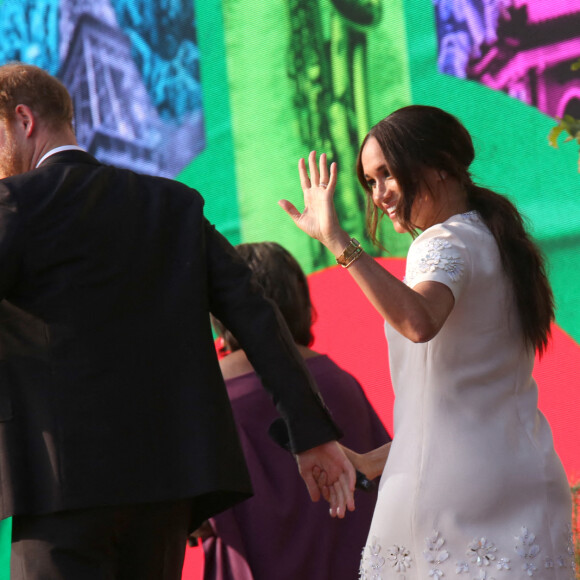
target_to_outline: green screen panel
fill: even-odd
[[[440,73],[437,68],[437,43],[433,6],[429,0],[408,0],[405,4],[411,72],[413,102],[441,107],[458,116],[472,134],[477,154],[472,169],[476,181],[510,197],[527,220],[531,231],[546,255],[550,279],[555,294],[558,324],[578,342],[580,342],[580,311],[577,307],[580,284],[580,178],[577,169],[578,148],[568,144],[556,149],[549,146],[547,136],[555,121],[531,106],[473,81],[461,79]]]
[[[226,52],[223,29],[223,20],[220,0],[206,0],[195,3],[200,54],[201,79],[206,141],[206,148],[176,177],[181,181],[199,190],[206,200],[206,216],[233,244],[240,243],[240,225],[233,140],[231,124],[230,97],[227,79]]]
[[[316,242],[310,240],[298,230],[276,203],[284,197],[302,209],[297,167],[299,158],[306,157],[311,149],[326,153],[340,167],[336,202],[344,227],[360,239],[364,239],[364,199],[353,170],[359,143],[369,127],[388,110],[410,103],[410,85],[405,47],[404,21],[401,2],[381,3],[370,26],[353,26],[357,11],[347,17],[340,13],[327,1],[286,2],[281,0],[263,2],[225,0],[223,4],[229,90],[231,103],[242,241],[276,240],[289,248],[297,257],[306,271],[310,272],[333,263],[332,257]],[[393,236],[390,227],[385,229],[385,244],[393,255],[405,255],[409,240]]]

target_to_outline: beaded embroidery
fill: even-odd
[[[484,566],[489,566],[495,559],[495,553],[497,550],[493,543],[489,542],[486,537],[474,539],[469,545],[466,553],[471,562],[479,567]]]
[[[439,536],[439,532],[435,531],[431,537],[426,538],[426,550],[422,553],[426,559],[432,566],[429,572],[429,576],[438,580],[444,575],[443,571],[438,567],[449,558],[449,553],[446,549],[442,549],[445,542],[443,538]]]
[[[473,577],[473,580],[497,580],[493,577],[492,577],[488,571],[484,569],[480,569],[477,577]]]
[[[361,563],[359,573],[359,580],[383,580],[383,576],[379,570],[385,566],[385,558],[380,555],[382,548],[378,542],[376,537],[374,537],[371,545],[368,545],[363,549]],[[364,566],[366,560],[371,571],[369,576]],[[368,555],[364,554],[368,551]]]
[[[359,580],[384,580],[383,571],[387,560],[381,555],[382,547],[378,542],[376,537],[373,537],[371,544],[366,546],[363,550],[359,572]],[[388,562],[396,573],[399,575],[400,580],[404,580],[404,573],[411,567],[412,561],[409,549],[403,546],[393,545],[388,549],[387,554]]]
[[[406,571],[411,565],[410,550],[402,546],[394,545],[389,549],[389,559],[395,571],[401,573]]]
[[[481,220],[480,219],[479,214],[476,210],[470,210],[470,211],[460,214],[461,216],[469,221],[473,221],[472,222]]]
[[[535,541],[535,535],[529,532],[526,527],[522,527],[520,535],[515,537],[516,542],[515,551],[524,560],[522,568],[531,577],[538,568],[534,559],[540,551],[539,545],[534,543]]]
[[[456,574],[467,573],[469,572],[469,566],[467,562],[464,561],[460,561],[456,563]]]
[[[420,273],[434,272],[438,269],[442,270],[448,274],[452,281],[458,281],[463,274],[464,266],[464,260],[457,254],[452,251],[453,247],[449,242],[440,238],[434,238],[428,240],[425,245],[425,252],[420,257],[407,277],[408,281],[412,282],[415,277]]]
[[[498,570],[510,570],[510,559],[508,558],[500,558],[498,561],[496,566]]]
[[[549,556],[540,559],[541,548],[536,542],[535,534],[531,533],[526,526],[522,526],[519,535],[514,536],[513,550],[520,557],[520,562],[515,562],[513,566],[511,560],[500,552],[495,544],[486,536],[477,537],[469,543],[465,552],[467,559],[456,562],[454,567],[444,539],[437,530],[425,540],[424,558],[429,565],[427,575],[427,579],[444,580],[454,570],[456,575],[465,575],[465,580],[507,580],[518,568],[529,578],[544,574],[546,578],[553,578],[557,568],[566,570],[566,578],[575,579],[574,570],[575,566],[573,540],[569,527],[565,532],[562,543],[563,553],[553,557]],[[405,575],[412,567],[412,558],[410,549],[400,545],[393,545],[381,555],[382,549],[377,538],[373,537],[371,544],[366,546],[363,551],[359,573],[359,580],[386,580],[395,577],[399,580],[405,580]]]
[[[565,532],[565,538],[567,557],[568,563],[571,570],[572,571],[571,576],[576,579],[576,562],[574,552],[574,541],[572,529],[569,523]],[[560,567],[566,567],[566,563],[563,557],[560,557],[559,560]]]

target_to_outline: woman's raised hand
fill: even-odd
[[[308,172],[304,158],[299,160],[299,171],[300,181],[304,196],[304,208],[301,214],[292,203],[287,200],[280,200],[279,204],[294,221],[298,227],[310,236],[318,240],[330,249],[332,245],[344,246],[345,233],[340,227],[333,200],[336,183],[337,173],[336,164],[332,162],[329,173],[326,154],[322,152],[317,166],[316,151],[311,151],[308,160]]]

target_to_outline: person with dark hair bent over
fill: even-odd
[[[332,519],[324,505],[306,506],[309,501],[294,465],[294,459],[268,436],[268,430],[275,417],[258,376],[234,335],[217,319],[212,322],[227,354],[220,362],[255,492],[253,497],[212,518],[204,528],[203,548],[205,553],[204,580],[351,580],[357,577],[361,546],[367,535],[376,499],[376,491],[369,493],[357,492],[356,510],[345,519]],[[253,272],[256,280],[263,287],[265,295],[277,305],[288,324],[290,331],[334,418],[344,431],[343,444],[361,452],[386,444],[390,437],[354,377],[339,367],[328,356],[312,351],[314,312],[306,277],[296,259],[276,242],[240,244],[235,248]]]
[[[210,312],[225,322],[246,349],[289,429],[291,446],[312,499],[320,497],[315,475],[328,469],[352,510],[355,472],[336,440],[340,435],[277,309],[267,299],[234,249],[205,218],[202,195],[181,183],[103,164],[78,146],[72,127],[73,105],[65,86],[40,68],[15,62],[0,69],[0,518],[13,516],[11,580],[180,580],[188,532],[212,515],[250,496],[252,491],[213,343]]]

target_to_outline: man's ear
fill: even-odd
[[[24,135],[27,137],[31,136],[36,124],[35,120],[35,116],[31,109],[26,105],[22,104],[18,104],[15,109],[15,122],[18,128],[23,131]]]

